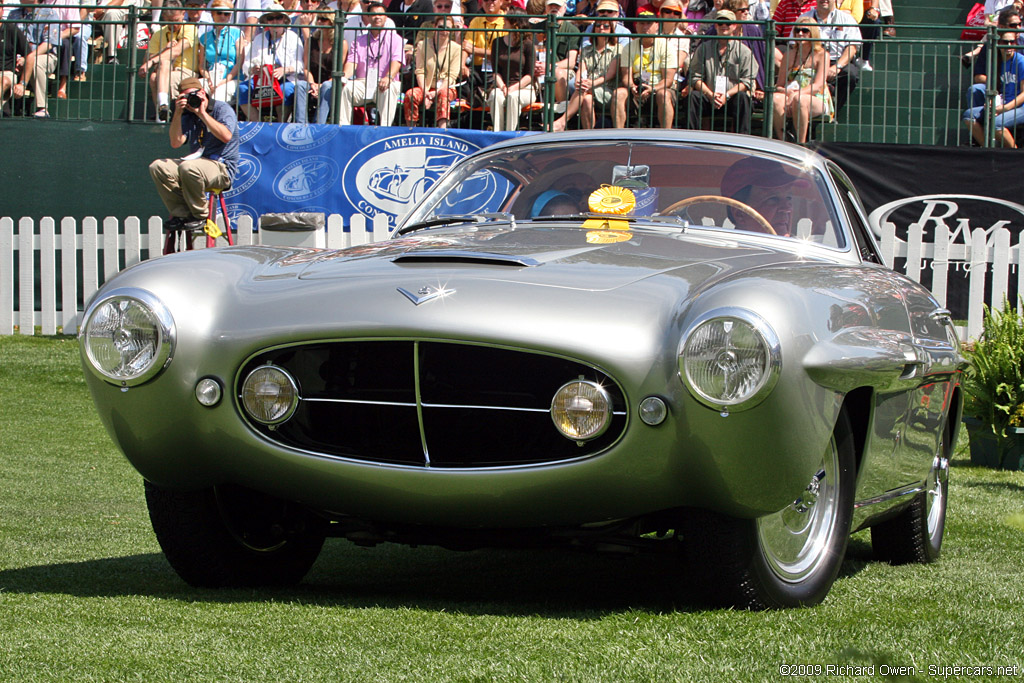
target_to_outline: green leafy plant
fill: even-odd
[[[964,347],[964,354],[971,363],[963,383],[966,395],[965,414],[976,418],[989,425],[997,436],[1006,437],[1008,427],[1024,427],[1024,318],[1004,299],[1002,311],[993,311],[987,308],[984,313],[982,333],[977,341]],[[1024,298],[1020,298],[1021,310],[1024,310]]]

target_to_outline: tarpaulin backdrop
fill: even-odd
[[[882,144],[850,144],[820,144],[816,150],[835,161],[853,180],[867,209],[873,229],[887,221],[894,224],[897,238],[906,239],[908,227],[917,224],[924,226],[924,241],[932,242],[935,228],[944,224],[955,242],[969,243],[972,230],[983,228],[990,235],[996,228],[1006,228],[1011,234],[1011,244],[1017,243],[1024,224],[1024,180],[1020,154],[1017,150]],[[949,267],[947,306],[958,320],[967,317],[967,280],[964,263],[952,262]],[[926,267],[922,273],[922,285],[931,286],[931,269]],[[1010,298],[1016,297],[1016,278],[1011,276]]]
[[[291,124],[241,123],[238,128],[241,141],[239,170],[232,187],[225,195],[231,217],[248,215],[255,221],[261,214],[304,211],[350,216],[360,213],[371,219],[380,212],[387,216],[391,227],[414,206],[425,193],[452,164],[476,150],[519,134],[464,130],[454,130]]]

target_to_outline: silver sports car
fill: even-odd
[[[952,322],[928,291],[883,265],[856,192],[840,168],[802,148],[744,136],[643,130],[536,135],[493,146],[463,160],[442,177],[388,240],[342,250],[244,246],[193,252],[141,263],[110,280],[90,303],[81,335],[83,362],[97,409],[109,433],[143,477],[154,530],[169,562],[185,581],[198,586],[277,584],[301,580],[329,535],[361,543],[432,543],[454,548],[557,543],[585,548],[678,553],[708,596],[726,604],[756,608],[811,605],[824,599],[839,571],[850,532],[869,526],[877,557],[892,562],[932,562],[939,554],[944,529],[949,455],[960,420],[962,359]]]

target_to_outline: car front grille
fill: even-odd
[[[294,414],[287,422],[272,427],[249,420],[251,427],[273,442],[323,456],[414,466],[449,468],[505,467],[563,461],[589,456],[606,448],[618,439],[626,425],[626,406],[622,390],[609,376],[586,364],[551,355],[456,342],[402,340],[398,341],[348,341],[313,343],[273,349],[249,359],[239,375],[239,385],[254,368],[269,363],[287,370],[296,380],[301,398]],[[563,437],[554,427],[549,410],[554,393],[565,383],[580,378],[600,383],[610,393],[614,414],[610,427],[599,438],[579,443]]]

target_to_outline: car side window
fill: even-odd
[[[832,163],[827,163],[828,170],[839,191],[838,195],[848,219],[859,254],[863,261],[885,265],[866,220],[859,198],[851,182],[845,174]]]

